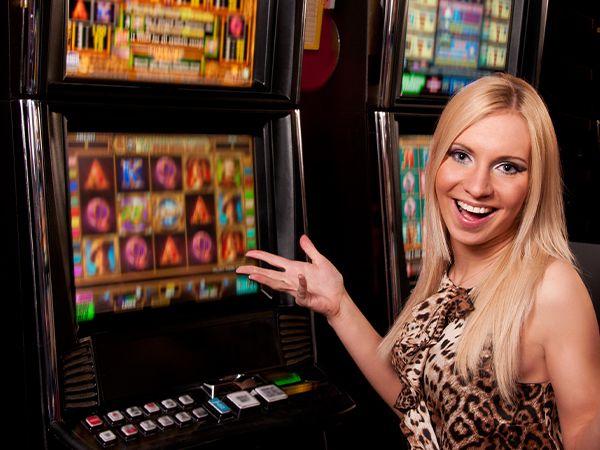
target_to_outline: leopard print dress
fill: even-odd
[[[518,384],[518,402],[508,404],[502,400],[495,384],[491,360],[491,351],[484,352],[478,376],[466,384],[454,372],[454,360],[457,341],[461,335],[465,317],[474,307],[469,297],[469,291],[454,285],[446,274],[442,280],[439,291],[413,308],[413,320],[406,323],[392,353],[392,362],[403,386],[394,407],[401,412],[401,428],[412,448],[427,450],[488,449],[563,449],[553,388],[549,383],[537,384]]]

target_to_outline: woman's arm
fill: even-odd
[[[323,314],[353,359],[367,379],[385,402],[392,406],[401,388],[400,382],[393,369],[390,359],[383,360],[378,354],[377,350],[381,337],[370,324],[352,300],[345,289],[342,276],[332,263],[318,252],[307,236],[301,236],[300,245],[309,258],[310,262],[294,261],[259,250],[252,250],[247,253],[248,257],[263,261],[278,269],[275,270],[250,265],[239,267],[236,272],[249,275],[249,279],[294,296],[298,305],[306,307],[318,313]]]
[[[564,447],[568,450],[600,450],[600,335],[593,305],[584,284],[575,270],[567,263],[556,261],[549,266],[540,287],[536,301],[536,320],[544,352],[547,371],[556,396]]]

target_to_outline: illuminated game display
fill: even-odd
[[[252,80],[257,0],[68,0],[68,15],[66,48],[66,78],[109,79],[245,87],[251,86]]]
[[[253,144],[251,136],[231,135],[170,135],[99,133],[78,133],[68,133],[68,178],[77,321],[88,321],[100,314],[162,307],[181,302],[200,302],[256,292],[258,287],[244,276],[236,276],[235,271],[248,249],[257,248],[253,154]]]
[[[407,18],[401,95],[450,95],[471,81],[495,71],[502,71],[506,69],[511,20],[512,0],[476,0],[467,2],[451,0],[409,0]]]
[[[398,149],[399,155],[399,174],[401,197],[402,231],[402,236],[406,265],[406,272],[409,280],[414,281],[421,269],[423,233],[423,220],[425,203],[424,196],[425,168],[428,158],[431,136],[426,135],[400,136]]]

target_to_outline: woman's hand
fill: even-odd
[[[343,277],[331,262],[320,254],[307,236],[303,235],[300,239],[300,246],[309,258],[311,262],[294,261],[266,252],[258,250],[251,250],[246,253],[247,257],[263,261],[280,270],[262,268],[257,266],[241,266],[237,269],[237,273],[249,275],[249,279],[265,285],[275,290],[287,293],[294,297],[298,305],[306,307],[325,316],[329,320],[336,316],[340,311],[341,303],[347,295],[343,282]]]

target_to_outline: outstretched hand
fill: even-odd
[[[251,265],[241,266],[237,269],[237,273],[249,275],[249,279],[281,292],[288,293],[294,297],[298,305],[306,307],[329,318],[333,317],[339,313],[342,299],[347,295],[343,282],[343,277],[329,260],[320,254],[307,236],[303,235],[300,239],[300,246],[309,258],[310,262],[295,261],[259,250],[251,250],[246,253],[247,257],[263,261],[278,269],[269,269]]]

